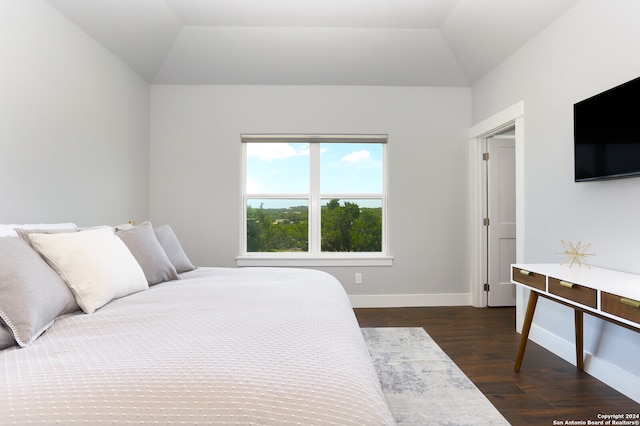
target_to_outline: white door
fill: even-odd
[[[488,295],[487,304],[491,307],[515,305],[515,287],[510,281],[510,265],[516,262],[516,205],[515,166],[515,139],[513,135],[505,134],[492,137],[487,139],[488,159],[485,163],[487,168],[487,215],[488,219],[487,234],[487,271]]]

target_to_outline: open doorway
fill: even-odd
[[[510,264],[524,262],[524,156],[524,104],[521,102],[470,128],[470,156],[472,205],[471,206],[471,292],[472,304],[477,307],[518,305],[518,294],[510,283]],[[492,164],[498,164],[498,171],[487,170],[486,153],[491,157],[504,157]],[[498,209],[498,217],[488,210],[492,207],[492,201],[499,201],[493,209]],[[497,178],[494,189],[489,188],[492,177]],[[490,229],[494,224],[497,233],[490,235]],[[499,202],[501,193],[505,194],[504,203]],[[494,272],[490,269],[493,260]]]

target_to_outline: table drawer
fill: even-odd
[[[514,281],[546,292],[546,276],[541,274],[536,273],[524,269],[512,267],[512,277]]]
[[[595,309],[597,308],[597,290],[587,287],[550,277],[548,283],[549,287],[548,291],[553,294]]]
[[[601,294],[601,310],[637,323],[640,323],[640,301],[628,298],[624,298],[619,295],[603,292]]]

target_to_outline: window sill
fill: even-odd
[[[374,256],[370,255],[356,256],[358,255],[338,256],[316,256],[312,257],[302,256],[286,256],[252,255],[236,256],[236,263],[238,267],[257,266],[280,267],[308,267],[331,266],[393,266],[393,256],[380,255]]]

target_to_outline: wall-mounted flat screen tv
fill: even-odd
[[[640,77],[574,104],[574,145],[575,167],[575,181],[583,181],[620,178],[634,176],[640,176]]]

